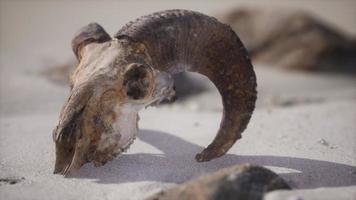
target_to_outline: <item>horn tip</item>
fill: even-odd
[[[220,155],[216,155],[215,156],[216,152],[212,152],[206,150],[202,151],[203,152],[197,154],[195,157],[195,158],[197,162],[207,162],[213,159],[222,156]]]
[[[207,161],[201,153],[200,153],[196,155],[195,158],[197,162],[204,162],[208,161],[208,159]]]

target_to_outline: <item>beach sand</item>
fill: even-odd
[[[171,8],[182,8],[196,10],[209,14],[222,13],[225,9],[247,4],[242,2],[218,1],[203,1],[172,3],[157,1],[143,3],[130,1],[101,3],[89,2],[51,2],[33,1],[19,2],[1,1],[0,6],[0,199],[141,199],[163,189],[213,171],[236,164],[251,163],[265,166],[281,175],[293,188],[310,189],[325,187],[356,186],[356,76],[344,74],[328,74],[282,71],[268,68],[262,64],[255,64],[259,92],[257,106],[250,123],[241,138],[225,156],[206,163],[197,163],[193,157],[213,139],[218,129],[222,114],[220,97],[217,91],[211,84],[207,91],[180,103],[149,108],[141,112],[139,125],[141,130],[137,139],[128,151],[102,167],[96,168],[89,163],[67,178],[52,174],[55,160],[52,132],[58,118],[60,109],[69,92],[69,88],[53,83],[39,73],[44,69],[61,65],[73,59],[74,56],[70,48],[70,41],[75,32],[81,27],[92,21],[97,21],[112,34],[127,22],[141,15],[160,10]],[[278,5],[310,10],[349,34],[356,34],[356,1],[292,1]],[[258,3],[254,1],[253,5],[266,6],[266,2]]]

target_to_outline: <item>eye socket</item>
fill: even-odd
[[[132,64],[126,72],[125,71],[123,85],[125,89],[126,93],[126,95],[130,98],[135,100],[142,99],[148,94],[150,86],[149,75],[148,67],[145,66],[141,64]]]
[[[72,153],[73,151],[73,147],[72,147],[68,149],[68,153]]]
[[[128,81],[140,81],[138,80],[142,79],[146,78],[147,74],[147,70],[145,69],[143,65],[134,65],[136,66],[132,66],[125,74],[124,82],[124,86]]]

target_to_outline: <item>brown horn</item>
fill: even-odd
[[[76,56],[79,61],[81,57],[80,52],[81,48],[90,43],[96,42],[99,43],[105,42],[111,40],[111,38],[106,32],[99,24],[95,23],[91,23],[86,26],[80,29],[72,41],[72,49]]]
[[[141,17],[135,21],[127,24],[115,35],[116,38],[123,39],[144,44],[155,68],[162,71],[166,71],[172,73],[178,73],[184,71],[198,72],[208,77],[215,85],[221,94],[224,109],[220,128],[214,140],[209,146],[196,156],[197,161],[207,161],[224,155],[241,135],[248,123],[254,110],[257,93],[256,90],[256,79],[254,71],[246,51],[240,40],[228,25],[222,24],[214,18],[196,12],[184,10],[168,10]]]

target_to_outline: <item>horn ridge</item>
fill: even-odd
[[[212,143],[201,153],[196,156],[197,161],[207,161],[224,155],[241,136],[247,125],[254,109],[257,96],[256,85],[256,79],[254,71],[246,50],[238,37],[233,30],[229,26],[219,22],[217,19],[197,12],[185,10],[167,10],[144,16],[124,26],[115,36],[116,38],[143,43],[152,61],[153,67],[159,70],[175,73],[186,71],[196,72],[205,75],[214,83],[222,97],[223,107],[223,117],[217,134]]]

